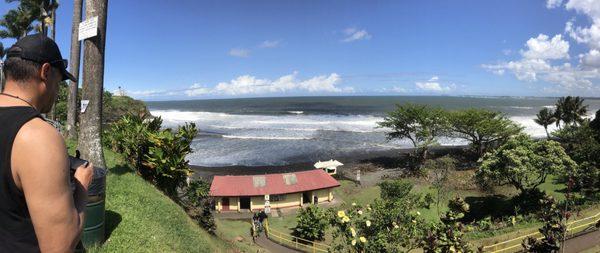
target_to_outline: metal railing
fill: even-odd
[[[524,238],[530,237],[534,237],[540,239],[543,237],[539,231],[521,236],[508,240],[483,247],[484,252],[498,253],[503,252],[514,252],[522,249],[522,242]],[[567,223],[567,239],[577,233],[581,232],[600,221],[600,212],[592,216],[570,222]]]
[[[265,221],[265,231],[269,239],[287,247],[306,252],[310,252],[314,253],[319,252],[328,252],[330,247],[329,245],[308,240],[293,236],[286,233],[281,232],[269,227],[268,218]]]

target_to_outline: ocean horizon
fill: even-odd
[[[537,112],[544,107],[553,108],[557,98],[549,97],[520,97],[444,96],[330,96],[326,97],[289,97],[214,99],[170,101],[146,101],[152,115],[162,117],[164,127],[175,127],[186,122],[194,122],[200,131],[192,143],[193,153],[188,156],[190,164],[202,166],[278,166],[302,162],[322,160],[344,156],[358,152],[372,152],[413,147],[407,140],[385,140],[385,129],[377,127],[377,122],[382,121],[386,113],[393,110],[396,104],[409,103],[426,104],[452,110],[470,108],[482,108],[504,113],[512,120],[524,127],[524,131],[534,137],[545,137],[544,128],[533,121]],[[587,116],[591,117],[600,107],[600,99],[585,99],[585,104],[589,105]],[[467,141],[451,138],[442,138],[437,141],[443,146],[465,145]],[[553,131],[555,127],[551,126],[548,131]]]

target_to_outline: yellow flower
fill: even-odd
[[[400,227],[398,225],[394,225],[394,228],[397,229]]]
[[[359,210],[358,213],[360,215],[364,214],[363,213],[362,210]]]
[[[365,243],[367,241],[366,238],[361,236],[360,238],[359,236],[359,240],[363,243]]]
[[[352,236],[355,237],[356,236],[356,232],[354,228],[350,228]]]
[[[342,219],[343,224],[345,222],[349,222],[350,220],[348,216],[344,216]]]
[[[417,216],[420,216],[422,214],[418,211],[416,212]]]
[[[416,224],[417,221],[416,220],[412,220],[412,222]]]
[[[356,245],[356,241],[354,238],[351,243],[353,247],[354,246]]]
[[[371,221],[367,220],[366,222],[366,226],[369,227],[371,226]]]
[[[337,212],[338,217],[342,218],[346,216],[345,212],[342,210]]]
[[[353,201],[352,206],[356,206],[356,202],[355,204]]]

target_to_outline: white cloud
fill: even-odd
[[[240,48],[234,48],[230,50],[229,53],[230,56],[239,57],[248,57],[250,55],[250,51],[246,49]]]
[[[600,68],[600,51],[595,49],[592,49],[587,53],[583,55],[581,60],[583,65],[595,68]]]
[[[547,0],[546,7],[550,9],[558,7],[560,7],[563,1],[564,0]]]
[[[363,29],[351,28],[346,28],[343,32],[346,37],[340,41],[345,42],[350,42],[360,40],[368,40],[372,37],[367,31]]]
[[[341,81],[341,77],[335,73],[328,75],[317,76],[304,80],[297,79],[298,71],[291,74],[282,76],[275,80],[263,79],[248,75],[240,76],[228,82],[220,82],[208,93],[220,95],[231,95],[235,96],[242,95],[249,95],[275,93],[297,92],[301,91],[313,93],[323,92],[324,93],[339,93],[341,92],[350,93],[355,91],[352,87],[340,87],[338,86]]]
[[[588,16],[593,20],[597,20],[600,19],[600,1],[598,0],[569,0],[569,2],[567,2],[565,6],[567,10],[574,10],[580,13],[582,13]]]
[[[183,92],[188,96],[197,96],[209,94],[211,91],[211,89],[199,84],[194,84],[191,86],[186,90]]]
[[[454,88],[455,85],[446,86],[442,86],[439,81],[439,77],[438,76],[434,76],[425,82],[415,82],[415,85],[417,89],[425,91],[436,92],[445,92],[449,91]]]
[[[408,91],[409,90],[403,87],[395,86],[391,88],[390,91],[398,93],[407,93]]]
[[[544,34],[540,34],[535,38],[531,38],[526,42],[527,50],[525,51],[521,51],[521,53],[525,58],[532,59],[558,59],[569,58],[569,43],[562,39],[562,35],[555,35],[550,41],[548,36]]]
[[[279,46],[280,45],[280,41],[279,40],[273,41],[269,40],[265,40],[258,46],[261,48],[274,48]]]
[[[551,87],[542,87],[543,92],[562,92],[577,93],[589,95],[596,90],[595,86],[600,78],[600,0],[570,0],[564,5],[567,10],[573,10],[588,17],[591,21],[590,27],[576,26],[574,18],[565,24],[566,38],[559,34],[550,39],[547,35],[542,34],[528,40],[525,49],[520,51],[523,58],[511,61],[488,65],[484,64],[482,67],[496,74],[502,74],[506,71],[512,72],[518,80],[530,82],[542,81],[555,85]],[[569,61],[569,42],[564,39],[569,38],[588,47],[588,52],[579,55],[579,64],[573,67]],[[562,1],[550,1],[546,2],[548,8],[554,8],[562,6]]]

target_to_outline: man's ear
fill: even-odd
[[[49,77],[51,70],[51,65],[48,63],[43,63],[40,69],[40,79],[43,81],[47,81]]]

